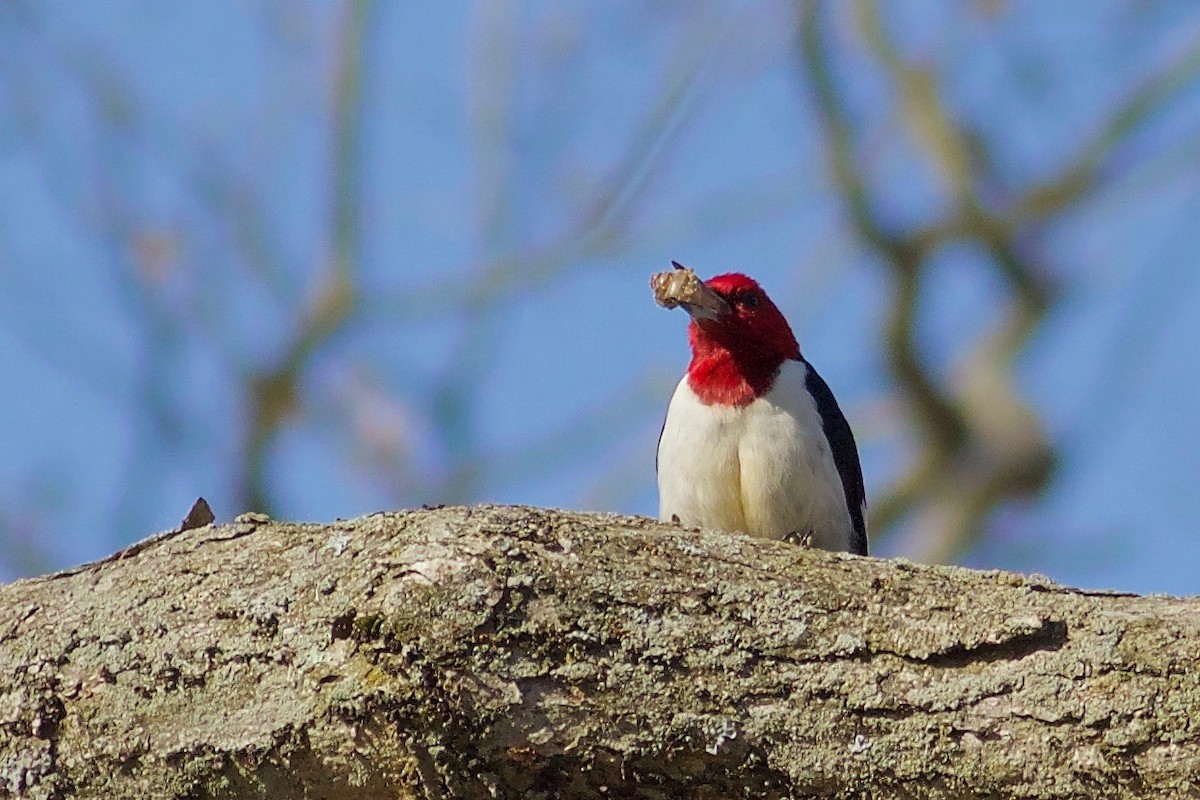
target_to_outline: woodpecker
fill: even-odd
[[[756,281],[740,273],[723,274],[702,282],[692,271],[672,261],[676,271],[657,274],[651,282],[660,305],[684,307],[691,317],[688,328],[692,358],[670,401],[658,445],[657,460],[660,518],[690,526],[742,532],[758,537],[807,539],[816,547],[867,554],[865,491],[854,435],[827,384],[801,354],[797,341],[785,317]]]

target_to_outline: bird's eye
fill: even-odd
[[[754,309],[758,307],[759,303],[759,297],[757,293],[753,292],[745,292],[735,296],[734,303],[748,309]]]

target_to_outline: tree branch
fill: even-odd
[[[243,507],[270,511],[268,461],[270,450],[284,424],[295,414],[300,384],[315,355],[350,322],[358,301],[356,265],[360,223],[361,107],[362,59],[374,3],[360,0],[347,6],[333,104],[331,191],[331,262],[321,270],[314,298],[300,318],[288,344],[275,366],[245,377],[248,401],[244,464],[239,487]]]
[[[820,552],[732,535],[686,531],[644,519],[498,506],[379,514],[330,526],[278,524],[249,515],[232,524],[163,535],[100,563],[0,588],[0,671],[12,677],[0,692],[0,770],[9,794],[24,797],[521,797],[536,792],[562,797],[678,796],[992,798],[1166,797],[1195,792],[1200,737],[1190,720],[1199,686],[1193,666],[1200,657],[1200,606],[1195,601],[1087,593],[1012,574],[932,567]]]

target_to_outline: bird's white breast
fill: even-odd
[[[791,533],[811,533],[813,545],[827,549],[848,550],[852,526],[840,480],[815,402],[806,388],[807,365],[800,361],[785,361],[770,391],[743,407],[702,404],[684,376],[670,402],[658,450],[658,476],[661,519],[677,518],[685,525],[743,532],[759,537],[780,538]]]

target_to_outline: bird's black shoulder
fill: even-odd
[[[851,552],[867,555],[867,537],[865,515],[866,501],[864,484],[858,452],[852,431],[828,385],[811,364],[802,359],[807,368],[806,387],[815,402],[837,471],[841,480],[853,528]]]

